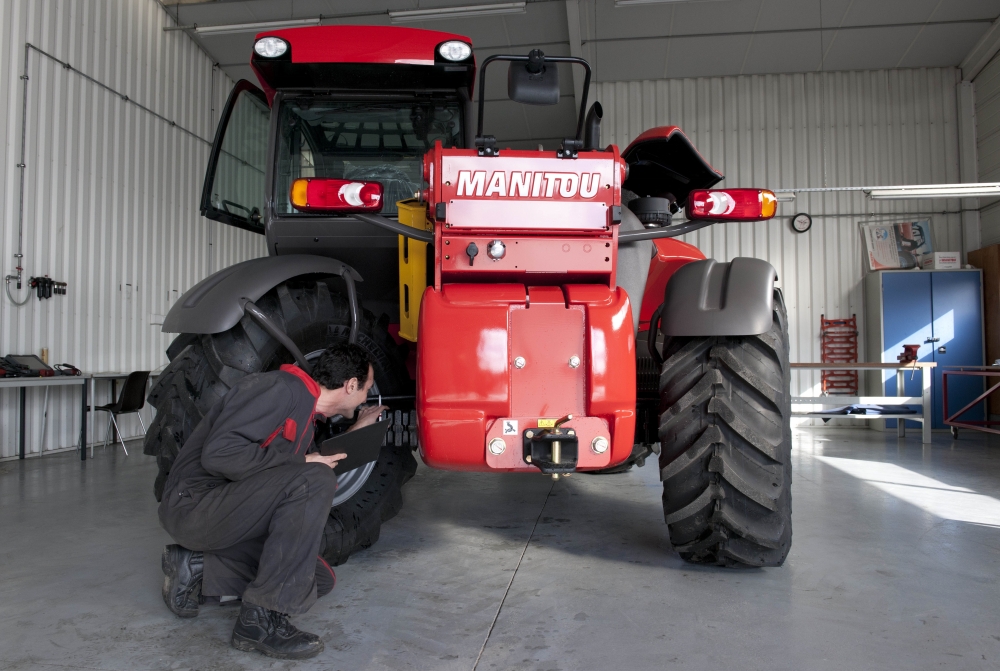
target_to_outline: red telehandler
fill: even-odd
[[[402,486],[416,470],[415,452],[430,467],[454,470],[533,473],[555,478],[575,472],[618,473],[658,453],[665,517],[672,545],[688,562],[771,567],[783,563],[791,543],[790,407],[787,320],[773,266],[751,257],[718,263],[676,237],[714,223],[768,219],[776,214],[775,194],[763,189],[711,189],[722,180],[677,127],[652,128],[624,149],[600,145],[601,106],[586,106],[591,70],[584,59],[531,54],[489,56],[478,71],[478,106],[472,102],[477,68],[468,37],[397,27],[325,26],[272,31],[257,35],[251,62],[262,88],[243,80],[235,86],[221,118],[206,175],[200,210],[206,217],[265,235],[269,255],[224,269],[199,282],[176,301],[162,328],[178,335],[167,351],[170,363],[149,396],[158,413],[145,439],[145,452],[158,458],[157,498],[176,454],[201,418],[241,377],[294,361],[307,370],[325,346],[346,340],[364,347],[376,365],[372,398],[392,407],[394,422],[378,460],[343,475],[324,535],[323,554],[335,565],[377,540],[381,523],[399,512]],[[528,151],[505,148],[483,130],[486,69],[506,63],[508,96],[519,104],[544,105],[559,101],[559,64],[585,68],[577,127],[558,149]],[[320,440],[337,429],[331,422],[316,433]]]

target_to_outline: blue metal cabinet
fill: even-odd
[[[984,361],[982,290],[981,272],[977,270],[945,270],[931,271],[910,270],[873,272],[866,279],[868,350],[869,361],[894,362],[903,349],[902,344],[920,344],[919,361],[935,361],[939,366],[933,370],[932,396],[933,428],[944,428],[941,371],[942,366],[982,366]],[[982,379],[954,377],[949,382],[949,406],[957,410],[982,393]],[[875,395],[896,395],[896,380],[894,371],[886,371],[881,377],[881,389],[872,390]],[[905,376],[905,394],[912,396],[920,396],[920,372]],[[977,420],[985,419],[984,407],[980,403],[962,418]],[[886,420],[886,428],[896,428],[895,420]],[[917,422],[908,422],[907,426],[919,427]]]

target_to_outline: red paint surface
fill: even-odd
[[[475,149],[444,149],[438,143],[425,157],[425,173],[430,184],[427,196],[432,213],[437,203],[445,203],[447,207],[446,228],[506,231],[569,232],[592,235],[609,235],[612,225],[611,208],[621,202],[621,185],[625,168],[616,148],[603,152],[581,152],[576,160],[559,159],[554,152],[501,150],[499,157],[479,157]]]
[[[413,28],[388,26],[332,25],[273,30],[257,34],[255,41],[266,36],[280,37],[290,43],[292,63],[369,63],[434,64],[436,47],[443,42],[457,40],[471,44],[470,38],[457,34]]]
[[[455,40],[472,44],[468,37],[455,34],[414,28],[387,26],[332,25],[282,29],[258,33],[254,41],[267,36],[280,37],[289,43],[291,52],[291,62],[295,64],[323,63],[354,64],[360,63],[414,65],[435,65],[435,49],[443,42]],[[265,79],[255,65],[256,54],[251,53],[251,67],[258,79],[270,105],[274,100],[275,90]],[[470,95],[474,87],[474,69],[468,83]]]
[[[642,302],[640,309],[640,331],[648,330],[650,320],[654,311],[664,300],[665,288],[670,278],[680,267],[693,261],[705,259],[704,254],[696,247],[675,238],[661,238],[653,241],[656,249],[656,254],[651,260]]]
[[[576,237],[567,235],[538,237],[516,236],[501,234],[479,235],[457,234],[449,230],[444,236],[444,253],[439,260],[443,282],[521,282],[527,285],[540,284],[562,284],[582,282],[596,282],[607,285],[614,266],[611,238]],[[506,250],[504,257],[495,261],[487,255],[487,245],[494,240],[502,240]],[[470,243],[475,243],[479,252],[471,266],[466,251]]]
[[[607,425],[612,442],[608,463],[619,463],[631,454],[635,421],[635,347],[629,303],[624,291],[597,284],[526,288],[517,284],[448,284],[440,291],[428,289],[422,301],[418,344],[418,407],[422,459],[430,466],[454,470],[492,470],[486,456],[487,436],[497,419],[516,417],[558,417],[569,413],[601,420]],[[574,353],[582,359],[580,367],[572,370],[567,362]],[[519,355],[527,359],[524,369],[516,369],[512,361]]]
[[[663,126],[659,127],[655,127],[645,131],[635,138],[621,154],[626,155],[636,147],[646,142],[669,139],[675,135],[681,135],[687,139],[687,137],[679,127],[673,126]],[[705,163],[711,168],[710,164],[700,153],[695,150]]]

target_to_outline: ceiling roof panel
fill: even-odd
[[[898,28],[869,28],[839,31],[828,39],[833,42],[827,48],[822,69],[829,71],[842,70],[856,70],[894,68],[909,46],[920,31],[919,27],[900,27]]]
[[[615,7],[613,2],[598,1],[595,6],[589,2],[587,6],[581,5],[581,12],[590,11],[590,24],[593,31],[591,37],[602,38],[624,38],[646,36],[663,36],[671,34],[672,19],[674,8],[672,4],[656,4]]]
[[[944,0],[931,17],[933,21],[953,20],[986,19],[994,20],[999,12],[997,0]]]
[[[833,23],[829,24],[824,21],[824,27],[854,26],[864,26],[920,22],[929,20],[934,10],[943,0],[879,0],[875,2],[852,2],[842,16]]]
[[[615,8],[614,0],[580,0],[581,30],[584,52],[591,55],[597,81],[613,81],[746,74],[761,74],[829,70],[957,66],[1000,12],[1000,0],[694,0]],[[388,10],[485,4],[507,0],[238,0],[174,3],[164,0],[164,7],[184,25],[222,25],[325,16],[324,23],[390,25]],[[565,5],[561,0],[529,0],[525,13],[408,23],[403,25],[466,35],[473,41],[479,63],[490,53],[525,53],[534,46],[551,54],[568,55],[569,43]],[[563,99],[558,107],[527,109],[508,101],[487,103],[487,114],[500,138],[511,141],[541,137],[562,137],[574,119],[571,75],[560,73]],[[254,78],[248,64],[255,32],[251,31],[225,35],[191,34],[232,78]],[[506,97],[504,66],[499,66],[489,79],[488,101]],[[906,27],[898,24],[926,21],[929,25]]]
[[[754,30],[761,5],[761,0],[722,0],[713,2],[676,3],[674,13],[672,35],[738,32]]]
[[[593,65],[598,81],[616,81],[663,78],[665,73],[668,39],[645,39],[633,42],[619,41],[598,43]]]
[[[786,34],[764,34],[754,35],[747,52],[740,74],[758,74],[802,72],[814,71],[819,69],[822,51],[818,32],[801,32]]]
[[[765,30],[811,29],[820,27],[820,15],[818,6],[814,3],[797,0],[764,0],[761,6],[759,17],[756,22],[756,30]]]
[[[907,52],[898,62],[898,67],[932,67],[940,63],[959,63],[987,30],[988,26],[984,24],[951,24],[948,25],[927,26],[919,33],[911,44]]]
[[[747,35],[723,36],[714,38],[714,49],[704,49],[699,38],[687,37],[674,38],[670,40],[667,58],[666,78],[681,78],[739,74],[751,38],[748,34]]]

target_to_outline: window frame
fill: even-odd
[[[264,211],[260,213],[261,219],[255,223],[251,220],[214,207],[211,202],[211,193],[226,132],[237,101],[242,93],[248,93],[256,97],[270,110],[267,99],[262,90],[247,80],[239,80],[229,95],[216,131],[206,171],[200,205],[200,212],[204,217],[259,234],[265,234]],[[269,119],[267,144],[270,145],[271,123]],[[265,159],[264,172],[266,185],[268,162]],[[264,147],[270,156],[270,147]],[[265,205],[266,210],[266,193],[264,193]]]

